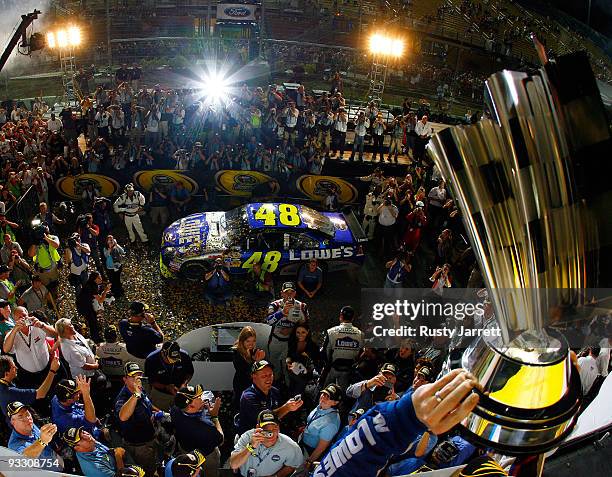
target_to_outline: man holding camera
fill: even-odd
[[[188,353],[180,348],[179,344],[174,341],[164,342],[161,349],[158,349],[149,354],[145,361],[145,374],[148,379],[151,386],[151,399],[155,406],[165,411],[169,410],[179,389],[186,385],[192,378],[194,371],[192,360]]]
[[[89,262],[89,258],[91,251],[88,244],[81,243],[81,238],[78,232],[74,232],[67,241],[67,246],[64,251],[64,262],[69,265],[69,274],[68,281],[75,287],[75,295],[78,296],[82,288],[89,276],[88,266]]]
[[[47,336],[56,338],[57,334],[54,328],[33,317],[28,316],[28,310],[23,307],[17,307],[14,311],[15,327],[6,335],[3,345],[3,352],[14,355],[21,371],[19,381],[22,387],[36,388],[46,379],[50,361],[49,347],[46,340]]]
[[[46,312],[48,305],[52,308],[59,317],[59,312],[52,296],[42,282],[38,275],[32,275],[32,283],[30,287],[26,289],[18,300],[18,304],[25,307],[33,312],[40,311]]]
[[[43,225],[39,225],[33,229],[33,238],[35,243],[31,245],[28,250],[28,254],[33,260],[35,270],[39,275],[43,284],[54,294],[58,285],[59,276],[58,263],[61,259],[58,250],[60,243],[58,236],[49,234],[49,229]]]
[[[218,446],[222,444],[224,436],[218,416],[222,400],[218,397],[211,403],[200,384],[193,386],[185,386],[179,389],[174,400],[174,405],[170,411],[172,422],[176,431],[177,444],[184,449],[193,448],[198,450],[206,459],[204,466],[205,476],[210,477],[217,477],[220,464],[220,453]]]
[[[230,282],[229,270],[224,266],[223,259],[217,258],[212,269],[205,274],[206,289],[205,290],[205,298],[213,305],[226,305],[228,301],[232,298],[232,294]]]
[[[297,324],[307,322],[309,318],[309,314],[306,304],[300,301],[295,299],[296,293],[295,285],[291,282],[285,282],[282,287],[281,292],[281,299],[272,301],[269,306],[266,321],[272,328],[268,343],[268,355],[271,363],[276,370],[275,379],[282,379],[288,382],[287,368],[285,363],[288,355],[288,347],[289,337],[293,329]]]
[[[230,457],[230,466],[232,470],[239,471],[240,476],[244,477],[261,476],[269,476],[288,477],[305,461],[301,449],[294,440],[280,432],[279,422],[272,410],[264,410],[258,416],[256,428],[248,431],[241,435]]]
[[[379,374],[368,380],[361,381],[350,385],[346,391],[346,395],[357,400],[353,409],[361,408],[366,411],[379,402],[396,400],[400,398],[394,389],[396,381],[396,368],[394,364],[390,363],[386,363],[381,366]]]
[[[131,244],[135,244],[136,240],[134,229],[136,230],[140,239],[144,244],[148,243],[148,238],[144,230],[140,219],[140,215],[144,214],[145,196],[138,191],[135,191],[133,184],[130,183],[125,186],[124,192],[115,202],[113,206],[115,212],[119,214],[123,217],[128,233]]]
[[[365,142],[365,137],[368,130],[370,126],[370,120],[365,117],[365,111],[360,111],[357,118],[355,125],[354,137],[352,153],[349,159],[350,161],[354,161],[355,153],[359,149],[359,155],[358,160],[361,161],[363,160],[363,154]]]
[[[99,241],[100,230],[99,226],[94,223],[92,213],[88,213],[78,217],[77,222],[77,229],[79,233],[81,242],[88,245],[90,249],[90,254],[93,258],[95,262],[97,270],[101,273],[104,274],[105,267],[103,267],[100,255],[99,244],[98,239]]]
[[[130,304],[130,315],[129,319],[121,320],[119,324],[119,331],[126,345],[128,353],[142,360],[146,359],[149,354],[156,350],[157,345],[163,342],[164,335],[156,321],[153,315],[147,312],[149,308],[145,303],[137,301]]]
[[[125,366],[124,386],[116,397],[115,404],[115,412],[118,422],[120,433],[125,443],[125,448],[138,464],[146,471],[146,475],[154,475],[158,458],[157,445],[155,440],[154,411],[153,405],[143,389],[142,378],[143,373],[138,364],[134,362],[128,362]]]

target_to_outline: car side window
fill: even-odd
[[[308,235],[304,233],[298,234],[291,234],[290,239],[290,248],[299,250],[304,249],[315,249],[319,248],[319,243],[314,239]]]

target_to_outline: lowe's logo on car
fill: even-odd
[[[304,250],[300,251],[292,250],[289,251],[289,261],[306,261],[315,258],[320,260],[324,260],[353,257],[354,253],[354,247],[350,246],[344,246],[340,248],[330,249]]]
[[[229,7],[231,8],[226,8],[224,11],[225,14],[231,17],[235,17],[242,18],[249,16],[251,12],[248,8],[242,7]]]

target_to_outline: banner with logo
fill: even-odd
[[[133,175],[133,183],[139,188],[146,191],[150,191],[154,185],[164,185],[169,187],[180,181],[190,194],[196,194],[198,190],[198,182],[184,173],[172,170],[148,170],[146,171],[140,171]]]
[[[70,199],[75,200],[82,199],[84,190],[90,185],[98,191],[99,195],[106,197],[111,197],[117,194],[120,189],[120,184],[114,179],[104,175],[98,174],[81,174],[77,176],[69,176],[60,178],[56,183],[56,188],[60,194]]]
[[[97,189],[100,195],[107,197],[118,195],[126,183],[133,183],[140,191],[149,191],[157,184],[173,187],[179,180],[188,192],[193,195],[205,189],[212,192],[213,187],[221,194],[246,199],[252,196],[275,196],[305,200],[314,203],[321,203],[332,188],[337,190],[340,204],[354,204],[367,193],[368,184],[356,178],[297,174],[289,176],[274,172],[244,171],[240,170],[202,171],[180,171],[165,169],[139,171],[135,173],[123,170],[112,172],[112,177],[100,174],[82,174],[78,176],[63,177],[56,182],[56,190],[64,199],[81,200],[84,189],[90,185]]]
[[[217,20],[251,21],[256,21],[256,5],[242,4],[217,4],[217,12],[216,16]]]

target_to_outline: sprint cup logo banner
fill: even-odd
[[[339,178],[330,176],[304,175],[298,178],[297,183],[297,187],[303,194],[312,199],[318,201],[322,201],[326,196],[329,190],[335,186],[339,192],[339,203],[352,203],[357,199],[358,193],[356,188],[348,182]]]
[[[138,185],[141,189],[148,191],[152,189],[153,185],[162,185],[171,186],[180,181],[188,192],[191,194],[195,194],[198,190],[198,185],[196,181],[182,173],[171,170],[153,170],[149,171],[140,171],[133,175],[133,182]]]
[[[244,171],[228,170],[226,171],[220,171],[216,173],[215,178],[216,185],[225,192],[235,196],[250,197],[254,188],[260,184],[273,180],[273,178],[265,174],[254,171]]]
[[[60,178],[56,183],[56,188],[58,192],[64,196],[73,200],[77,200],[82,199],[82,195],[87,186],[91,184],[98,191],[101,196],[110,197],[114,195],[118,192],[120,187],[117,181],[107,176],[96,174],[83,174],[76,176],[72,176]]]

